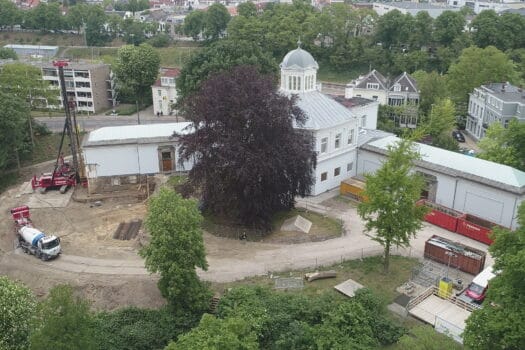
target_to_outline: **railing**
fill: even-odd
[[[409,310],[416,306],[418,304],[431,295],[436,294],[436,287],[434,286],[430,286],[432,287],[429,287],[419,295],[413,299],[409,301],[406,308]]]
[[[431,286],[424,291],[419,295],[413,299],[409,301],[406,308],[409,310],[416,306],[416,305],[420,303],[431,295],[435,295],[441,298],[449,301],[455,305],[470,312],[472,312],[482,307],[480,306],[466,302],[460,299],[456,296],[452,294],[452,295],[445,298],[439,295],[439,288],[435,286]]]

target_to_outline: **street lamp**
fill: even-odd
[[[445,254],[449,257],[448,260],[447,268],[446,273],[446,279],[448,280],[450,264],[451,262],[451,258],[453,257],[457,257],[457,255],[450,251],[445,252]]]

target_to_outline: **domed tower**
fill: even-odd
[[[316,90],[316,74],[319,67],[317,63],[310,53],[300,48],[301,43],[298,41],[298,48],[287,53],[280,65],[281,71],[281,90],[288,93],[302,93]]]

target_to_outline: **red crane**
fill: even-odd
[[[76,186],[77,183],[85,180],[84,172],[84,168],[80,151],[80,141],[78,131],[76,126],[75,101],[68,99],[64,75],[64,69],[69,63],[63,60],[57,61],[53,61],[53,65],[58,68],[61,91],[61,95],[65,113],[65,121],[55,166],[53,172],[49,173],[44,173],[39,177],[33,176],[31,183],[33,190],[38,188],[42,193],[49,189],[60,189],[60,193],[65,193],[69,187]],[[62,151],[66,134],[69,140],[72,158],[72,164],[64,162],[63,153]],[[73,117],[71,112],[73,110]]]

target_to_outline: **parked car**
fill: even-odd
[[[456,130],[452,132],[452,137],[457,141],[462,143],[465,142],[465,138],[463,134],[460,131]]]
[[[489,286],[489,281],[496,276],[491,266],[486,268],[474,278],[472,282],[468,287],[465,294],[476,302],[479,303],[483,302],[484,299]]]

